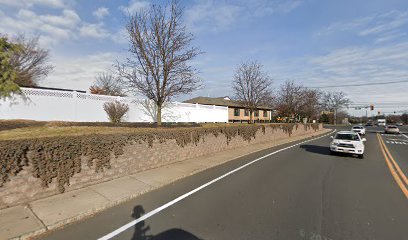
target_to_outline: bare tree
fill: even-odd
[[[127,89],[141,94],[154,101],[157,106],[157,125],[161,125],[163,103],[168,101],[175,96],[192,92],[200,86],[200,81],[196,76],[197,71],[187,63],[201,53],[198,49],[190,46],[193,39],[193,35],[186,32],[186,28],[181,24],[183,12],[177,1],[173,1],[165,6],[156,5],[152,5],[147,9],[143,9],[131,16],[127,25],[127,30],[130,43],[129,51],[133,58],[128,58],[124,64],[118,64],[117,69],[124,85]]]
[[[322,94],[319,90],[313,89],[304,88],[303,90],[302,97],[302,102],[299,113],[300,115],[309,119],[315,118],[316,120],[318,117],[319,113],[321,109],[321,101]]]
[[[93,94],[107,95],[116,96],[123,96],[124,94],[120,85],[117,78],[111,73],[109,72],[101,72],[96,75],[94,84],[90,87],[90,92]]]
[[[242,106],[249,110],[250,114],[250,122],[253,122],[253,113],[256,109],[262,105],[269,105],[270,101],[272,97],[271,84],[272,86],[272,80],[266,73],[261,70],[263,66],[259,63],[255,61],[248,61],[240,64],[237,68],[235,72],[234,79],[232,87],[235,95],[236,100],[241,103]]]
[[[288,117],[292,117],[296,119],[300,116],[300,113],[305,104],[304,97],[305,93],[305,89],[301,85],[297,85],[294,81],[285,81],[285,83],[281,84],[280,88],[277,95],[276,102],[276,107],[280,115]]]
[[[15,80],[15,83],[20,86],[24,86],[29,87],[34,86],[38,86],[38,83],[45,77],[53,70],[53,66],[48,64],[49,60],[49,50],[44,49],[39,46],[39,36],[35,36],[31,38],[26,38],[24,34],[20,34],[14,41],[17,45],[20,45],[21,51],[16,51],[12,58],[12,64],[15,69],[17,73]]]
[[[351,101],[347,98],[345,93],[340,91],[341,92],[327,92],[323,95],[322,102],[321,104],[324,109],[334,113],[334,124],[337,124],[337,111],[347,106]]]
[[[404,124],[408,124],[408,114],[406,113],[405,113],[401,115],[401,120]]]

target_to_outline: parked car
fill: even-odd
[[[384,130],[385,133],[395,134],[399,134],[399,132],[400,132],[398,127],[394,125],[387,125]]]
[[[373,126],[373,123],[372,122],[368,122],[364,125],[367,126]]]
[[[403,126],[403,123],[402,122],[398,122],[397,124],[396,122],[396,126]]]
[[[366,130],[363,126],[357,125],[359,126],[353,126],[351,130],[354,132],[355,132],[361,135],[365,135],[366,131]]]
[[[364,143],[366,140],[365,138],[361,138],[359,134],[353,131],[341,131],[337,133],[334,137],[332,136],[333,139],[330,145],[330,150],[332,154],[337,153],[345,153],[356,154],[359,158],[363,158],[365,148]]]

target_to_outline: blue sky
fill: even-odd
[[[232,95],[230,87],[236,65],[246,60],[259,60],[273,79],[275,90],[284,80],[293,80],[306,86],[322,86],[343,84],[408,80],[408,0],[372,0],[368,1],[334,0],[239,0],[231,1],[215,0],[189,1],[185,0],[180,2],[185,8],[184,23],[195,36],[194,45],[198,46],[204,53],[191,63],[199,70],[205,87],[189,96],[181,96],[176,100],[182,100],[196,96],[217,96]],[[138,0],[124,1],[103,0],[91,1],[38,0],[0,0],[0,33],[12,36],[20,32],[40,35],[41,46],[51,50],[51,60],[56,69],[40,84],[45,86],[88,90],[97,73],[109,69],[116,60],[121,60],[127,56],[127,43],[125,29],[126,13],[148,6],[151,1]],[[375,108],[381,111],[408,110],[408,82],[390,85],[338,88],[331,88],[326,90],[344,90],[355,103],[377,104],[381,102],[407,104],[396,108]],[[350,111],[354,114],[366,114],[361,111]]]

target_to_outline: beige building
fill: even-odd
[[[249,122],[250,120],[249,110],[244,108],[241,104],[237,102],[232,100],[228,97],[220,97],[216,98],[204,97],[197,97],[183,102],[188,103],[196,103],[205,105],[226,106],[228,107],[228,115],[229,122]],[[272,109],[265,107],[259,107],[256,111],[252,113],[254,122],[271,122],[271,115]]]

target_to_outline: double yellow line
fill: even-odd
[[[385,158],[387,164],[392,175],[400,188],[407,198],[408,198],[408,190],[407,188],[408,184],[408,180],[407,178],[394,159],[388,149],[383,140],[381,136],[377,132],[377,137],[379,141],[380,145],[380,147]]]

